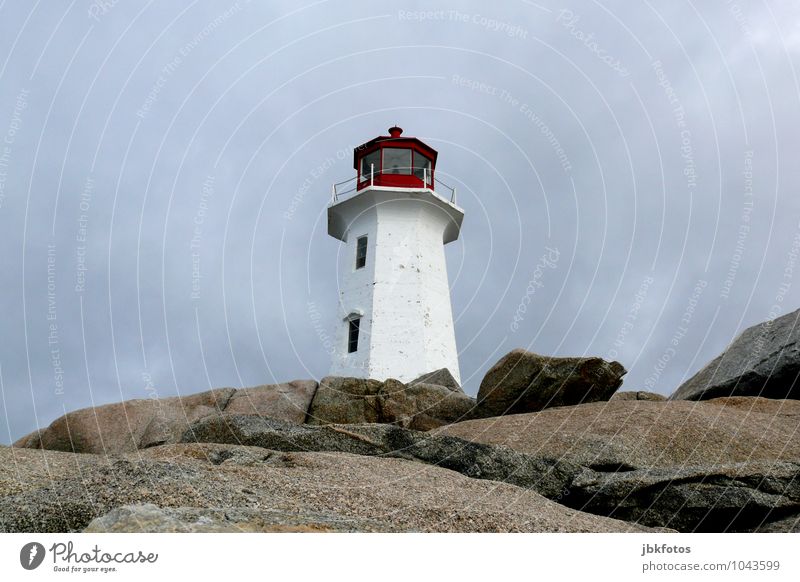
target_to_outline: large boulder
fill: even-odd
[[[317,389],[317,382],[313,380],[297,380],[286,383],[261,386],[236,390],[224,410],[225,413],[236,414],[247,414],[275,418],[298,424],[304,423],[312,400]]]
[[[652,529],[577,511],[552,502],[529,489],[492,481],[472,479],[451,470],[401,459],[334,453],[284,453],[243,445],[178,444],[159,446],[114,458],[47,451],[0,450],[0,476],[16,472],[15,455],[28,454],[42,458],[40,479],[19,484],[23,489],[0,495],[0,531],[31,533],[93,531],[305,531],[343,531],[351,528],[366,531],[481,532],[643,532]],[[90,459],[78,471],[59,464],[61,458]],[[59,462],[48,469],[48,461],[55,458]]]
[[[55,451],[45,451],[11,447],[2,447],[0,451],[0,498],[16,495],[28,490],[47,486],[60,479],[70,477],[79,477],[82,472],[89,471],[106,463],[106,457],[89,454],[78,454]]]
[[[485,444],[510,447],[524,454],[554,459],[584,468],[564,489],[560,502],[579,510],[653,526],[673,528],[684,531],[793,531],[800,518],[797,468],[800,463],[800,401],[739,397],[696,402],[676,401],[618,400],[545,410],[535,413],[466,421],[431,431],[431,435],[453,436]]]
[[[627,372],[619,362],[608,362],[600,358],[565,358],[544,356],[516,348],[500,360],[487,372],[479,388],[476,416],[484,417],[540,411],[547,408],[608,400],[622,383],[622,376]]]
[[[663,401],[667,399],[666,396],[656,393],[644,391],[619,391],[612,395],[610,401],[634,400]]]
[[[581,468],[576,465],[537,455],[529,455],[504,447],[469,442],[458,438],[430,434],[385,424],[299,426],[267,418],[248,416],[224,415],[206,418],[193,424],[181,440],[188,443],[240,444],[287,452],[326,452],[347,453],[368,456],[395,457],[438,466],[461,473],[471,478],[501,481],[534,490],[548,498],[559,497]]]
[[[668,527],[684,532],[769,531],[786,531],[794,526],[800,517],[800,463],[747,462],[706,466],[681,466],[625,472],[602,473],[587,471],[573,482],[567,504],[580,510],[646,525]]]
[[[618,400],[545,410],[535,413],[466,421],[436,429],[433,434],[452,436],[480,443],[510,447],[524,453],[559,459],[601,471],[627,470],[676,466],[703,466],[750,461],[800,461],[800,401],[742,397],[696,402],[676,401]]]
[[[233,388],[223,388],[182,397],[155,399],[137,399],[73,411],[55,420],[45,429],[34,432],[14,443],[14,447],[36,448],[81,453],[112,454],[128,452],[177,440],[189,425],[196,420],[223,410],[234,393]]]
[[[789,516],[783,519],[779,519],[775,521],[764,523],[757,528],[757,531],[763,533],[800,533],[800,513]]]
[[[475,401],[464,393],[439,385],[419,383],[408,386],[394,379],[382,381],[342,377],[326,377],[321,380],[310,407],[307,423],[313,425],[337,424],[385,423],[418,430],[428,430],[467,418],[475,405]]]
[[[298,426],[258,417],[229,416],[204,419],[194,424],[184,437],[185,441],[240,444],[285,452],[323,452],[406,459],[454,471],[470,478],[504,483],[531,490],[575,509],[655,527],[673,528],[682,531],[759,531],[763,528],[783,530],[791,526],[790,518],[800,516],[800,462],[749,459],[740,463],[710,461],[697,465],[683,463],[643,468],[619,463],[597,462],[592,455],[554,458],[541,450],[523,452],[499,445],[472,443],[440,434],[459,425],[432,432],[422,433],[384,424],[354,425]],[[228,462],[234,455],[230,453],[211,462]],[[642,401],[633,404],[671,404]],[[500,423],[513,417],[495,419]]]
[[[377,380],[345,377],[333,377],[329,376],[322,379],[310,406],[307,421],[310,424],[338,423],[343,424],[368,423],[377,423],[382,418],[378,394],[382,391],[383,383]]]
[[[208,533],[265,532],[277,533],[298,532],[384,532],[398,531],[387,521],[347,518],[335,513],[312,513],[304,511],[285,511],[245,507],[229,508],[201,508],[195,507],[161,508],[151,503],[120,506],[91,521],[83,531],[89,533]]]
[[[441,369],[422,375],[408,383],[409,387],[418,384],[431,384],[445,387],[457,392],[462,392],[462,389],[451,373],[448,368],[441,368]]]
[[[800,399],[800,383],[797,378],[800,373],[800,310],[748,328],[730,344],[726,350],[678,388],[670,398],[674,400],[703,400],[727,396],[757,396],[780,399],[788,398]]]
[[[267,416],[303,424],[317,385],[315,381],[301,381],[243,389],[223,388],[185,396],[156,399],[137,399],[73,411],[57,419],[46,428],[27,435],[14,443],[14,447],[101,454],[119,454],[177,441],[191,424],[200,419],[226,412]]]

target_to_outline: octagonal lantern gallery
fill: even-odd
[[[401,137],[402,129],[395,126],[389,129],[389,135],[377,137],[354,149],[354,167],[357,172],[357,189],[360,190],[370,185],[390,187],[418,188],[433,188],[437,151],[415,137]]]

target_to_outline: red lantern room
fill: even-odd
[[[354,167],[357,171],[357,189],[360,190],[371,185],[375,186],[434,189],[434,174],[437,155],[436,151],[415,137],[402,137],[402,128],[395,126],[388,129],[390,135],[377,137],[354,149]]]

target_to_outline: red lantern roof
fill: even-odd
[[[434,149],[415,137],[402,137],[402,128],[394,126],[388,129],[389,135],[376,137],[354,149],[354,167],[357,171],[357,186],[359,190],[370,185],[409,188],[425,188],[434,189],[434,174],[436,161],[438,154]]]

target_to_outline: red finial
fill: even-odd
[[[388,129],[389,133],[392,138],[396,138],[400,136],[401,135],[403,130],[399,127],[398,126],[394,126]]]

